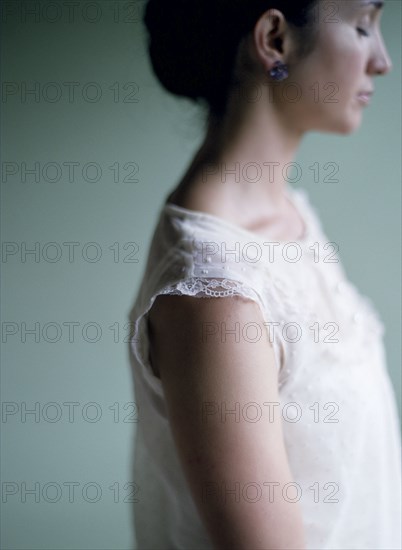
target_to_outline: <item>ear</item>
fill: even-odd
[[[253,40],[254,50],[253,54],[255,61],[261,63],[266,71],[271,69],[275,61],[279,60],[285,62],[285,58],[291,47],[289,27],[282,12],[275,9],[269,9],[261,15],[254,28],[253,35]]]

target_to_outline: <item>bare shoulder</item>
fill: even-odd
[[[221,182],[211,180],[208,184],[196,183],[191,186],[181,185],[169,196],[169,202],[190,210],[208,213],[229,222],[237,226],[265,237],[283,240],[291,240],[299,237],[304,232],[304,224],[298,215],[289,207],[289,203],[285,200],[284,204],[278,205],[268,200],[246,198],[246,196],[236,196],[223,190]]]

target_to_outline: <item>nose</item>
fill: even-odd
[[[370,58],[368,72],[373,75],[385,75],[389,73],[392,69],[393,65],[387,50],[382,37],[379,33],[378,40],[373,45],[373,49],[372,54]]]

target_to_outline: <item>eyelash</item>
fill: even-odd
[[[358,27],[357,30],[359,33],[360,34],[367,37],[369,36],[369,33],[363,29]]]

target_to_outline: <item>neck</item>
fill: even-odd
[[[288,180],[293,175],[289,164],[293,162],[304,132],[295,130],[295,123],[287,124],[280,112],[273,109],[260,109],[257,103],[255,108],[249,111],[247,118],[229,116],[222,122],[210,121],[205,139],[194,160],[193,171],[197,171],[206,185],[221,186],[223,195],[229,201],[255,203],[268,200],[272,203],[282,201]]]

